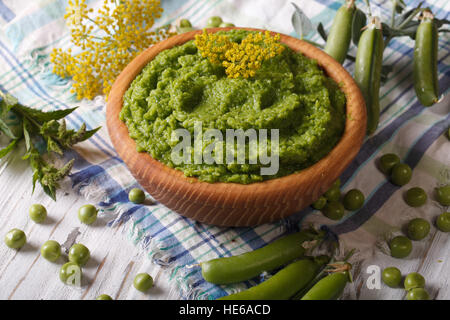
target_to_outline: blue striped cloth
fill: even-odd
[[[366,140],[359,154],[341,177],[343,192],[353,188],[361,189],[366,196],[366,204],[361,210],[347,214],[341,222],[332,223],[318,212],[308,208],[285,220],[252,228],[224,228],[201,224],[183,217],[159,204],[152,206],[135,205],[128,202],[127,192],[138,185],[112,147],[105,126],[105,102],[103,96],[90,101],[77,101],[70,91],[71,83],[52,74],[49,53],[53,47],[67,48],[71,46],[69,34],[63,20],[67,0],[28,1],[22,0],[0,0],[0,88],[18,97],[22,103],[40,109],[61,109],[80,106],[69,118],[69,124],[75,128],[85,121],[90,130],[102,124],[104,128],[65,157],[76,159],[69,186],[89,199],[95,200],[111,218],[111,225],[129,220],[131,240],[144,247],[149,258],[155,263],[165,266],[174,286],[178,287],[181,299],[213,299],[257,283],[258,279],[235,285],[217,286],[204,282],[197,264],[213,258],[234,255],[258,248],[285,234],[296,230],[303,224],[324,225],[340,238],[344,247],[360,249],[361,258],[368,258],[373,254],[380,237],[397,232],[399,227],[412,216],[401,195],[404,189],[392,185],[376,167],[376,159],[384,153],[395,152],[415,170],[410,186],[420,185],[431,194],[434,187],[450,182],[450,144],[443,134],[450,125],[450,101],[447,96],[439,105],[428,108],[421,106],[414,94],[412,72],[413,41],[408,38],[394,38],[384,52],[384,63],[394,66],[394,70],[380,92],[382,110],[379,128],[373,136]],[[239,26],[264,28],[296,36],[289,21],[293,11],[291,1],[255,0],[244,1],[234,0],[163,0],[164,14],[158,24],[172,23],[179,17],[188,18],[199,28],[205,25],[208,16],[217,15]],[[327,30],[341,2],[329,0],[295,0],[296,4],[303,9],[315,24],[322,22]],[[443,33],[439,40],[439,82],[442,93],[447,93],[450,82],[450,37]],[[438,18],[449,19],[450,3],[446,0],[429,0],[425,5],[431,8]],[[414,211],[414,215],[430,219],[445,209],[430,200],[427,205]],[[390,1],[372,1],[372,11],[387,22],[390,14]],[[99,6],[103,1],[89,0],[88,5]],[[344,66],[352,73],[353,64],[348,61]],[[309,39],[320,42],[319,35],[313,34]],[[410,6],[416,6],[420,1],[408,1]],[[357,4],[364,9],[363,0]]]

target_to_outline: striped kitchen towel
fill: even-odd
[[[350,213],[337,223],[332,223],[315,210],[306,209],[285,220],[252,228],[225,228],[202,224],[183,217],[159,204],[151,206],[136,205],[128,202],[127,192],[138,185],[112,147],[105,126],[105,102],[102,96],[90,101],[77,101],[70,91],[71,83],[52,74],[48,55],[53,47],[70,48],[70,37],[64,22],[66,0],[0,0],[0,88],[18,97],[22,103],[38,109],[62,109],[79,106],[76,112],[69,117],[69,125],[76,127],[85,121],[89,129],[102,125],[102,129],[88,141],[81,144],[68,156],[76,159],[70,181],[73,188],[82,195],[97,200],[104,212],[112,214],[111,224],[126,221],[130,222],[132,240],[142,245],[153,262],[167,267],[174,286],[178,286],[181,298],[194,299],[212,299],[255,284],[258,279],[235,285],[217,286],[204,282],[197,264],[213,258],[234,255],[258,248],[310,222],[324,226],[332,233],[338,235],[345,247],[359,249],[361,256],[368,261],[389,261],[390,257],[383,253],[383,238],[399,231],[399,227],[413,215],[430,219],[445,210],[432,201],[412,213],[401,198],[404,189],[392,185],[376,167],[376,159],[384,153],[395,152],[415,170],[410,186],[420,185],[431,195],[434,187],[450,182],[450,143],[443,134],[450,125],[450,99],[446,96],[439,105],[428,108],[422,107],[415,96],[412,81],[412,61],[414,42],[408,38],[395,38],[385,50],[384,63],[395,67],[390,78],[381,88],[380,95],[382,109],[379,129],[364,144],[356,158],[341,177],[343,192],[356,187],[366,194],[366,204],[360,211]],[[187,18],[198,28],[204,26],[209,16],[218,15],[238,26],[264,28],[296,36],[290,22],[293,11],[292,1],[302,8],[315,25],[322,22],[328,31],[336,11],[343,2],[330,0],[162,0],[164,13],[158,24],[172,23],[179,17]],[[450,34],[444,33],[439,38],[439,82],[442,93],[447,92],[450,84]],[[450,19],[450,3],[446,0],[429,0],[422,6],[428,6],[440,19]],[[371,0],[372,11],[386,21],[390,14],[390,0]],[[347,297],[354,298],[356,289],[354,285],[349,288]],[[88,0],[90,6],[99,6],[104,1]],[[308,37],[315,42],[322,42],[316,33]],[[344,66],[352,73],[353,64],[348,61]],[[408,6],[417,6],[419,0],[408,1]],[[358,6],[364,9],[364,1],[357,1]]]

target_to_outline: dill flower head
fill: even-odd
[[[271,36],[270,32],[266,31],[264,34],[260,32],[254,33],[249,33],[240,43],[232,42],[226,35],[208,34],[205,29],[202,34],[195,36],[195,43],[202,56],[209,59],[212,64],[222,64],[225,68],[225,72],[229,78],[236,78],[240,77],[247,78],[255,76],[257,70],[261,68],[263,62],[276,56],[282,53],[284,49],[283,45],[279,43],[280,35]]]
[[[157,42],[165,39],[173,35],[169,30],[169,25],[151,31],[156,19],[160,18],[163,11],[159,0],[127,0],[123,1],[105,0],[102,6],[95,12],[87,7],[85,0],[69,0],[64,17],[71,33],[71,42],[78,49],[64,51],[58,48],[53,50],[50,56],[51,61],[54,65],[53,72],[64,78],[72,78],[73,82],[72,92],[76,93],[78,99],[86,98],[92,99],[99,94],[108,95],[114,80],[128,63],[142,51]]]

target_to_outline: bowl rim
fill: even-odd
[[[359,151],[366,134],[366,109],[362,94],[357,84],[348,72],[335,60],[323,51],[305,41],[281,33],[270,31],[272,35],[279,34],[281,43],[285,44],[295,51],[317,61],[326,74],[340,84],[346,98],[346,119],[344,132],[340,140],[327,155],[311,166],[297,172],[281,177],[248,184],[242,184],[230,182],[218,182],[212,183],[201,181],[194,177],[186,177],[183,172],[169,167],[163,163],[153,158],[146,152],[136,152],[136,142],[128,135],[128,128],[118,117],[123,105],[123,96],[134,79],[151,60],[160,52],[194,39],[195,35],[203,32],[203,30],[196,30],[177,35],[157,43],[145,50],[128,64],[115,81],[111,89],[108,99],[106,113],[106,120],[109,135],[116,151],[130,169],[139,162],[146,163],[148,170],[136,172],[130,171],[139,181],[150,179],[155,183],[170,180],[169,187],[164,183],[159,183],[165,185],[161,191],[177,190],[176,196],[185,200],[193,200],[192,193],[197,194],[196,201],[205,205],[216,206],[254,206],[255,198],[264,199],[270,194],[277,192],[283,200],[289,202],[293,189],[306,183],[313,184],[314,179],[334,181],[350,163]],[[243,30],[265,32],[263,29],[234,27],[225,28],[210,28],[206,30],[210,33],[232,30]],[[328,189],[331,184],[318,183],[322,187],[316,192],[319,196]]]

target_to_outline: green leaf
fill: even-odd
[[[50,152],[54,152],[60,155],[63,155],[63,151],[56,141],[54,140],[50,137],[48,137],[46,143],[47,141],[47,151]]]
[[[4,92],[0,91],[0,117],[3,118],[5,117],[7,113],[11,110],[11,108],[17,104],[18,104],[18,100],[13,96],[7,93],[2,93]]]
[[[362,10],[358,9],[356,9],[352,21],[352,39],[353,43],[357,46],[359,42],[359,39],[363,31],[362,29],[366,26],[367,20],[366,15]]]
[[[101,129],[101,127],[97,127],[97,128],[90,130],[86,131],[83,137],[83,138],[80,142],[84,141],[90,138],[91,137]]]
[[[313,29],[313,26],[311,21],[310,20],[302,10],[294,3],[291,4],[294,6],[295,10],[291,18],[291,21],[295,31],[299,36],[301,40],[302,39],[308,35]]]
[[[7,124],[0,118],[0,131],[1,131],[10,138],[13,139],[17,139],[17,138]]]
[[[327,36],[326,32],[322,23],[319,23],[317,27],[317,30],[319,34],[326,43],[327,40]]]
[[[395,8],[395,11],[398,13],[402,13],[405,8],[406,8],[406,4],[402,1],[404,0],[391,0],[392,3]]]
[[[22,114],[34,120],[40,124],[54,120],[59,120],[65,117],[70,114],[78,108],[71,108],[63,110],[50,111],[46,112],[28,107],[18,104],[13,108]]]
[[[388,75],[393,71],[394,67],[390,65],[383,65],[381,68],[381,82],[385,83],[388,79]]]
[[[23,134],[25,142],[26,148],[26,149],[28,152],[31,148],[31,142],[30,135],[28,130],[29,124],[28,120],[25,117],[23,120]]]
[[[2,158],[6,156],[8,154],[13,150],[19,140],[20,139],[15,139],[11,141],[8,146],[0,150],[0,158]]]

